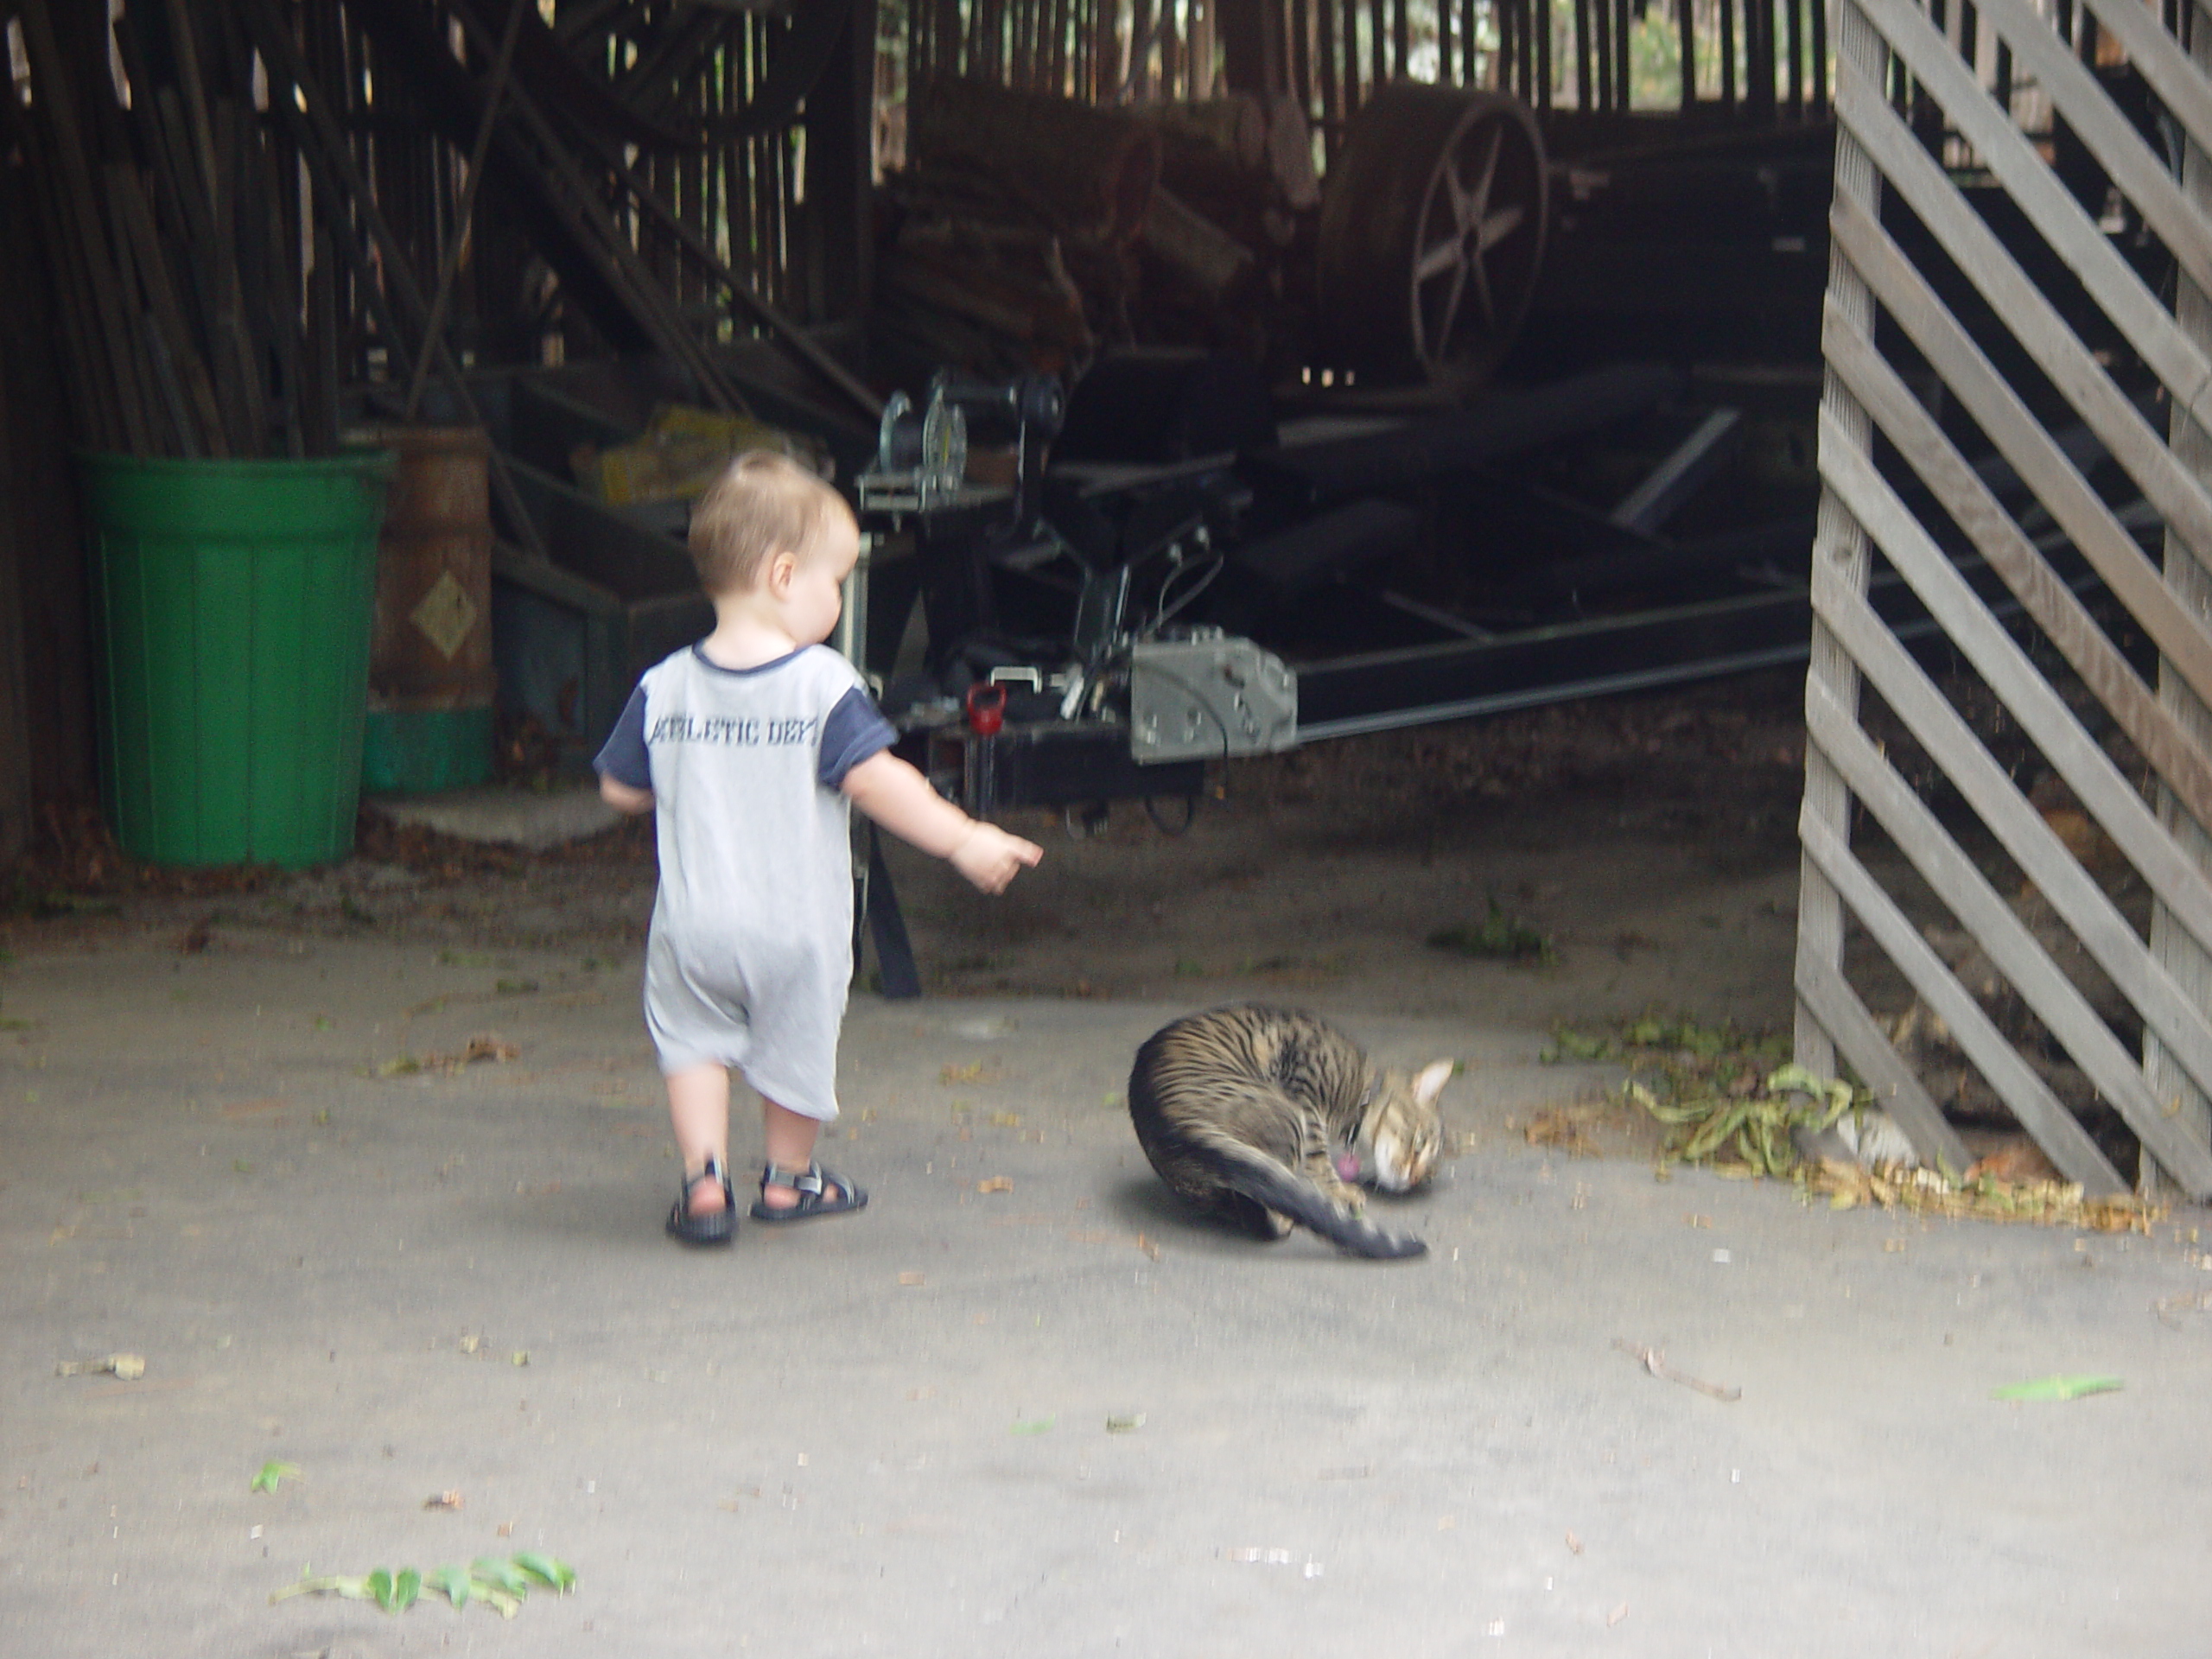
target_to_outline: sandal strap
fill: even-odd
[[[770,1163],[764,1166],[760,1184],[764,1190],[770,1185],[782,1186],[819,1198],[824,1192],[825,1185],[819,1163],[811,1163],[804,1173],[794,1172]]]
[[[711,1154],[706,1158],[699,1173],[692,1174],[686,1169],[682,1177],[683,1195],[687,1198],[692,1188],[704,1181],[715,1181],[726,1189],[731,1186],[727,1171],[720,1158]]]

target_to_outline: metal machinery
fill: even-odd
[[[872,546],[912,549],[932,644],[931,675],[887,689],[887,710],[915,740],[932,779],[979,816],[1015,806],[1056,806],[1094,823],[1111,799],[1178,800],[1194,810],[1208,760],[1280,751],[1297,742],[1297,679],[1279,658],[1220,628],[1179,621],[1221,575],[1243,500],[1224,477],[1226,456],[1197,467],[1122,469],[1126,479],[1044,477],[1042,458],[1066,417],[1062,389],[1050,376],[995,383],[939,374],[919,411],[903,396],[886,407],[875,461],[857,480],[858,507]],[[1009,444],[1011,474],[1002,486],[968,482],[970,432]]]
[[[1533,111],[1511,96],[1402,82],[1378,86],[1352,124],[1325,188],[1319,228],[1319,316],[1325,347],[1345,362],[1464,389],[1484,381],[1514,342],[1536,289],[1547,237],[1548,170],[1544,146]]]

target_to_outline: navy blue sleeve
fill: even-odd
[[[635,789],[651,790],[652,783],[645,728],[645,696],[642,683],[633,691],[593,765],[595,772]]]
[[[856,686],[848,691],[823,721],[817,767],[817,779],[825,788],[838,789],[853,768],[896,743],[898,734],[863,689]]]

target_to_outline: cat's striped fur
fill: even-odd
[[[1391,1192],[1405,1192],[1425,1183],[1433,1173],[1443,1140],[1437,1100],[1453,1062],[1440,1059],[1415,1077],[1374,1069],[1353,1041],[1311,1014],[1264,1006],[1236,1005],[1185,1016],[1153,1034],[1139,1050],[1127,1096],[1135,1130],[1151,1164],[1170,1188],[1208,1213],[1270,1238],[1284,1236],[1294,1224],[1306,1226],[1351,1253],[1375,1257],[1408,1257],[1427,1250],[1420,1238],[1386,1231],[1364,1219],[1359,1181]]]

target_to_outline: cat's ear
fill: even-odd
[[[1414,1093],[1417,1101],[1424,1106],[1433,1104],[1456,1069],[1456,1062],[1449,1058],[1431,1063],[1419,1073],[1414,1081]]]

